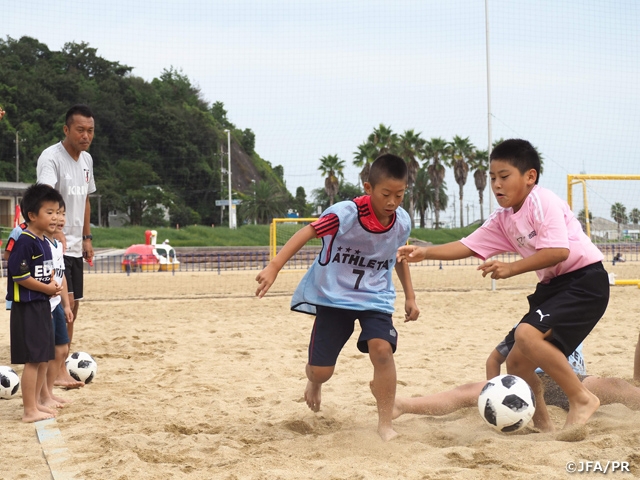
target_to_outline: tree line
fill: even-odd
[[[222,161],[226,157],[227,129],[231,131],[233,149],[241,153],[235,160],[245,159],[252,164],[250,178],[243,178],[240,170],[237,180],[246,185],[252,180],[262,182],[291,202],[294,198],[286,191],[281,172],[254,152],[255,136],[251,129],[239,129],[229,121],[222,102],[208,103],[182,72],[168,68],[150,82],[131,74],[132,67],[102,58],[87,43],[68,43],[59,51],[53,51],[34,38],[23,37],[18,40],[8,37],[0,42],[0,102],[7,115],[0,124],[0,181],[36,182],[36,160],[45,148],[63,139],[64,114],[75,103],[89,104],[94,113],[96,129],[90,152],[94,160],[94,171],[101,204],[101,224],[108,226],[108,212],[115,210],[128,213],[130,225],[197,224],[219,223],[219,213],[213,206],[216,200],[227,196]],[[158,205],[169,207],[170,222],[164,219],[165,213]],[[98,208],[92,209],[92,222],[98,223]]]

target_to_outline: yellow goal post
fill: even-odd
[[[629,175],[607,174],[567,174],[567,201],[570,207],[573,211],[573,185],[580,183],[582,185],[586,228],[586,233],[591,239],[591,232],[589,216],[588,199],[586,184],[586,180],[640,180],[640,175]]]
[[[279,246],[281,248],[292,235],[304,226],[317,220],[317,217],[301,218],[292,218],[273,218],[270,227],[270,246],[269,251],[271,260],[276,256]],[[320,246],[320,240],[315,241]],[[308,243],[311,244],[315,242],[312,240]]]

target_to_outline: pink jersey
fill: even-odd
[[[580,224],[571,211],[568,204],[551,191],[536,185],[529,194],[518,212],[514,213],[512,208],[498,208],[481,227],[460,241],[480,258],[484,260],[500,253],[516,252],[524,258],[531,256],[538,250],[546,248],[568,248],[570,252],[568,259],[554,266],[536,271],[540,282],[547,283],[553,278],[566,273],[574,271],[602,260],[603,255],[584,233]]]

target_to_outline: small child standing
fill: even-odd
[[[515,251],[524,258],[510,263],[490,259],[478,267],[484,277],[488,275],[494,279],[503,279],[534,270],[540,279],[535,292],[528,297],[530,309],[506,338],[510,352],[506,360],[508,372],[521,377],[530,385],[536,397],[535,426],[543,431],[552,431],[554,427],[544,401],[541,382],[535,372],[539,366],[559,385],[568,397],[570,406],[565,426],[585,424],[599,406],[599,399],[579,381],[566,359],[592,330],[605,312],[609,298],[609,277],[602,264],[603,255],[583,232],[580,224],[566,203],[553,193],[537,185],[540,173],[540,158],[534,147],[526,140],[510,139],[496,146],[490,156],[490,176],[492,190],[500,206],[480,228],[462,240],[432,247],[403,246],[398,250],[397,261],[417,262],[424,259],[455,260],[474,255],[484,260],[501,253]]]
[[[7,299],[12,301],[10,320],[11,361],[14,364],[24,364],[21,385],[24,409],[23,422],[34,422],[54,417],[55,411],[41,404],[39,394],[44,386],[46,377],[47,363],[54,358],[54,340],[49,297],[61,294],[62,287],[55,282],[51,250],[43,235],[53,235],[56,228],[57,214],[62,197],[57,191],[48,185],[34,184],[25,191],[22,202],[22,208],[27,227],[16,241],[8,262]]]
[[[401,206],[407,184],[407,164],[401,157],[385,153],[374,161],[371,167],[368,181],[363,184],[367,195],[330,206],[317,221],[304,227],[291,237],[272,261],[256,278],[259,285],[255,295],[264,297],[285,263],[312,238],[322,238],[322,250],[301,281],[292,298],[291,309],[316,316],[311,335],[306,372],[308,380],[304,395],[308,408],[317,412],[320,408],[322,384],[333,375],[338,355],[354,331],[354,321],[359,319],[362,331],[357,346],[360,351],[368,353],[374,368],[374,376],[370,386],[377,403],[378,413],[378,433],[385,442],[397,436],[391,424],[396,387],[396,373],[393,355],[397,344],[397,332],[393,325],[392,317],[396,295],[392,279],[392,266],[397,273],[405,293],[405,321],[416,320],[419,315],[408,267],[395,261],[397,247],[406,243],[410,232],[410,218]]]
[[[66,324],[73,322],[73,315],[68,296],[66,279],[64,274],[65,269],[63,245],[61,241],[46,237],[52,251],[55,280],[62,288],[62,295],[51,297],[50,301],[52,314],[55,344],[55,359],[49,362],[46,385],[49,395],[54,401],[63,404],[68,401],[52,393],[54,385],[69,389],[83,387],[84,383],[76,380],[66,371],[65,363],[69,353],[69,338]],[[59,235],[63,235],[63,231],[66,221],[65,203],[61,200],[56,230]]]

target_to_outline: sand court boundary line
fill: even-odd
[[[70,480],[78,478],[75,475],[78,471],[72,471],[64,468],[64,464],[69,458],[68,448],[66,446],[64,440],[58,427],[55,418],[35,422],[36,432],[39,441],[42,446],[43,455],[50,469],[52,480]]]

